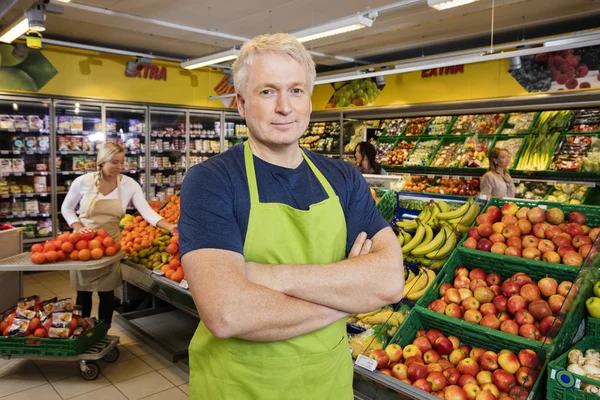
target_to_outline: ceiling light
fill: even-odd
[[[239,54],[239,50],[235,48],[222,52],[216,53],[208,56],[202,57],[184,62],[181,63],[181,67],[188,69],[194,69],[202,67],[216,64],[227,61],[233,60],[237,58]]]
[[[436,9],[440,11],[443,10],[464,5],[475,2],[480,0],[427,0],[429,6]]]
[[[353,31],[367,27],[371,27],[374,21],[375,20],[362,15],[356,15],[354,16],[340,19],[292,33],[300,42],[306,42]]]
[[[29,25],[29,30],[37,31],[40,32],[45,31],[45,15],[43,10],[39,9],[29,9],[26,13],[27,18]]]
[[[23,18],[1,33],[0,34],[0,42],[9,43],[13,42],[15,40],[26,33],[29,29],[29,24],[27,18],[23,16]]]
[[[56,1],[64,3],[70,3],[71,0],[54,0]]]
[[[13,103],[12,106],[12,107],[14,111],[18,111],[19,107],[17,103]]]

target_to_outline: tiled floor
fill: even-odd
[[[160,400],[178,400],[188,398],[188,374],[186,369],[179,364],[173,364],[141,341],[135,332],[113,320],[113,325],[109,333],[120,337],[120,356],[118,361],[112,364],[100,361],[101,374],[95,381],[86,381],[80,375],[77,363],[66,362],[17,360],[0,360],[0,400],[64,400],[68,399],[79,400],[101,400],[105,399],[118,400],[137,399]],[[75,297],[75,292],[69,286],[69,274],[62,272],[46,272],[25,276],[24,295],[38,294],[43,297],[55,295],[62,298],[69,296]],[[94,307],[91,315],[97,316],[98,297],[94,293]]]

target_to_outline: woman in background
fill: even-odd
[[[387,173],[376,160],[376,152],[375,147],[371,144],[367,142],[361,142],[356,146],[355,151],[355,157],[357,167],[362,174],[387,175]]]
[[[515,196],[515,186],[509,173],[508,168],[511,165],[512,161],[510,154],[506,149],[494,148],[489,152],[489,170],[482,176],[480,183],[480,194],[492,197],[504,198],[507,197],[511,198]]]
[[[97,157],[97,172],[85,174],[74,180],[61,207],[62,214],[69,226],[76,232],[85,232],[93,230],[104,229],[117,243],[120,238],[120,221],[126,213],[127,207],[130,201],[147,222],[176,234],[178,227],[167,222],[150,207],[139,184],[133,178],[120,174],[124,167],[125,149],[115,143],[106,143],[99,149]],[[114,292],[122,283],[120,264],[118,262],[109,266],[95,270],[80,272],[81,281],[75,271],[71,271],[71,286],[78,291],[76,304],[81,305],[84,318],[90,316],[92,308],[92,292],[97,291],[100,299],[98,317],[110,327],[114,308]],[[79,211],[75,211],[79,204]]]

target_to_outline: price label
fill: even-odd
[[[8,194],[3,194],[1,197],[6,199],[10,197]]]
[[[158,137],[161,138],[165,137],[165,135],[163,134],[159,134]]]
[[[29,129],[27,128],[22,128],[21,131],[25,133],[28,133],[29,131]]]
[[[361,354],[357,358],[355,364],[356,365],[368,370],[369,371],[375,371],[377,367],[377,361],[373,359],[367,357]]]
[[[12,175],[17,176],[22,176],[22,173],[18,172],[16,172]]]
[[[549,181],[546,183],[550,186],[556,185],[557,183],[557,181]]]
[[[471,180],[474,178],[471,176],[466,176],[465,179],[467,180]]]
[[[8,130],[7,128],[8,132],[16,132],[16,129],[14,128],[8,128]]]
[[[93,155],[96,154],[92,151],[88,151],[87,154],[89,155]]]
[[[58,129],[57,132],[59,134],[64,134],[65,133],[63,129]]]
[[[38,215],[38,213],[29,213],[29,216],[32,217],[37,217]]]
[[[12,150],[14,151],[12,153],[16,155],[17,155],[21,154],[21,152],[16,150]]]
[[[513,182],[517,184],[519,184],[521,181],[518,179],[513,179]]]
[[[187,290],[188,288],[189,290],[189,286],[187,280],[182,280],[179,284],[180,287]]]
[[[60,154],[62,155],[66,155],[70,152],[66,151],[61,151]]]
[[[34,176],[34,173],[32,172],[27,172],[26,175],[29,176]]]
[[[29,155],[33,155],[35,153],[32,151],[26,151],[25,154]]]
[[[39,195],[42,197],[47,197],[48,195],[48,193],[40,193]]]
[[[9,154],[9,151],[5,150],[1,150],[0,153],[0,154],[7,155]]]
[[[584,182],[583,184],[582,182],[582,186],[583,186],[587,187],[592,188],[596,186],[595,183],[588,182]]]
[[[427,175],[427,178],[432,179],[434,179],[435,175]]]
[[[442,179],[447,179],[450,177],[447,175],[442,175]]]
[[[26,197],[33,197],[33,194],[25,194]]]
[[[164,168],[158,168],[159,171],[164,171]]]
[[[452,179],[456,179],[457,180],[461,178],[460,176],[452,176]]]
[[[157,150],[157,153],[163,153],[163,150]]]

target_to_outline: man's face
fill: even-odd
[[[268,146],[283,147],[295,144],[304,133],[308,125],[312,108],[309,80],[307,72],[302,65],[288,56],[267,53],[254,57],[252,65],[248,66],[245,92],[244,97],[238,95],[238,109],[241,116],[245,118],[252,137]]]

